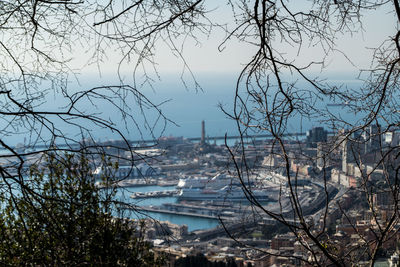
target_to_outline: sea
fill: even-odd
[[[100,118],[111,120],[115,128],[119,129],[124,136],[130,140],[155,139],[161,136],[201,137],[201,122],[205,121],[206,136],[212,136],[238,135],[236,122],[226,114],[232,114],[237,78],[238,74],[232,73],[206,73],[195,76],[195,80],[189,77],[186,81],[182,81],[179,77],[173,76],[162,77],[154,81],[151,85],[135,88],[146,96],[155,106],[141,104],[132,97],[125,98],[125,111],[132,112],[132,117],[127,117],[126,121],[118,120],[121,110],[116,109],[112,102],[101,100],[93,106],[89,101],[80,103],[77,107]],[[122,138],[117,132],[106,128],[98,124],[76,119],[73,124],[67,124],[59,118],[49,118],[66,136],[78,140],[81,136],[81,129],[75,126],[84,125],[95,140],[102,141]],[[211,228],[219,225],[217,220],[193,217],[155,213],[147,214],[158,220],[188,225],[189,231]],[[169,188],[153,186],[120,189],[118,195],[121,199],[137,205],[158,205],[169,202],[177,202],[176,198],[172,197],[141,200],[134,200],[129,197],[131,193],[164,190]],[[322,126],[321,122],[311,117],[295,115],[288,122],[287,132],[303,132],[315,126]],[[2,140],[11,145],[23,144],[35,139],[35,131],[21,132],[21,134],[9,134],[0,136]],[[98,79],[91,76],[80,80],[79,91],[101,85],[119,84],[105,77]],[[68,103],[53,93],[41,108],[48,110],[62,110],[63,105],[68,107]],[[343,74],[337,74],[330,77],[333,84],[356,88],[360,86],[360,82],[349,78]],[[342,107],[332,107],[331,113],[354,122],[357,118],[358,114],[350,114]],[[41,140],[46,138],[46,128],[39,131]],[[316,105],[326,105],[329,100],[317,102]],[[307,84],[301,85],[306,92]]]
[[[121,121],[121,110],[115,107],[123,103],[117,99],[115,104],[100,98],[93,102],[84,100],[76,104],[76,108],[102,119],[111,121],[114,127],[128,139],[133,140],[143,140],[156,139],[161,136],[201,137],[201,121],[205,121],[206,136],[238,135],[237,123],[228,116],[233,113],[235,90],[238,73],[202,73],[192,78],[180,79],[179,75],[169,75],[155,79],[152,83],[135,88],[153,104],[138,101],[132,96],[127,95],[124,100],[125,105],[123,110],[133,115]],[[72,124],[68,124],[71,120],[63,120],[57,117],[49,117],[49,121],[53,122],[63,134],[72,139],[79,139],[81,135],[86,139],[89,135],[97,141],[116,140],[122,139],[119,132],[107,128],[99,124],[80,119],[74,118]],[[286,132],[304,132],[312,127],[324,125],[321,121],[312,116],[293,114],[288,121]],[[13,145],[28,143],[36,138],[35,131],[20,129],[19,133],[11,134],[6,131],[0,132],[0,138],[8,144]],[[89,76],[80,80],[79,84],[69,85],[81,91],[98,86],[113,85],[118,85],[118,82],[106,77],[99,78],[93,76]],[[64,107],[68,107],[68,100],[62,98],[55,93],[48,95],[43,105],[39,106],[37,110],[47,110],[62,111]],[[331,84],[353,88],[360,88],[361,82],[350,78],[348,74],[335,74],[330,77]],[[332,113],[352,122],[357,119],[359,114],[347,113],[344,107],[330,107]],[[306,91],[309,84],[298,82],[299,92]],[[322,107],[331,101],[330,99],[319,100],[314,104]],[[40,140],[46,139],[46,129],[39,129]],[[81,131],[80,126],[84,126],[89,132]]]

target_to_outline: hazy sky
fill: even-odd
[[[365,12],[361,19],[363,23],[362,28],[356,27],[354,33],[345,32],[341,35],[337,35],[336,44],[336,49],[341,52],[330,53],[328,57],[324,58],[326,67],[324,71],[345,73],[352,72],[356,75],[359,69],[368,68],[371,61],[371,48],[377,47],[386,39],[395,34],[396,30],[396,22],[393,11],[381,9]],[[176,44],[179,48],[183,47],[183,55],[186,62],[194,74],[204,72],[238,74],[242,68],[253,56],[256,48],[248,43],[240,42],[233,38],[223,46],[223,52],[217,49],[226,36],[226,33],[216,27],[208,34],[197,32],[192,33],[197,37],[197,41],[188,36],[183,44],[181,39],[177,39]],[[184,67],[182,60],[173,53],[170,48],[160,39],[154,48],[154,62],[147,63],[147,71],[152,72],[154,64],[162,79],[165,75],[174,75],[178,78]],[[290,59],[301,65],[305,65],[312,61],[321,61],[324,55],[318,46],[310,46],[306,40],[300,50],[287,44],[276,42],[276,47]],[[231,29],[235,27],[231,10],[224,1],[209,1],[208,7],[211,11],[209,15],[212,21],[221,24],[227,23],[227,27]],[[109,49],[107,58],[100,65],[101,73],[112,76],[116,71],[120,56],[114,55],[113,49]],[[134,58],[130,63],[121,65],[120,72],[129,77],[135,62]],[[98,73],[98,65],[92,65],[83,69],[81,73],[85,75],[89,73]],[[300,0],[302,1],[293,1],[296,9],[311,1]],[[83,63],[78,52],[75,60],[81,67]],[[315,67],[313,71],[321,71],[320,67]]]
[[[355,28],[356,32],[351,34],[347,32],[337,36],[337,50],[343,51],[346,56],[339,52],[333,53],[326,59],[327,66],[329,71],[353,71],[357,69],[347,60],[349,59],[357,66],[364,68],[369,66],[371,59],[371,52],[370,48],[374,48],[380,45],[383,41],[396,33],[396,25],[395,14],[389,10],[379,9],[381,10],[365,12],[362,18],[363,28]],[[199,39],[200,43],[196,43],[189,38],[186,42],[184,48],[184,56],[192,70],[198,72],[237,72],[241,70],[242,66],[250,60],[255,51],[255,47],[251,45],[233,39],[225,44],[222,53],[218,48],[225,36],[225,33],[218,29],[214,29],[210,36],[199,35]],[[308,64],[310,59],[318,61],[322,59],[323,53],[317,46],[309,47],[305,41],[305,44],[297,55],[298,50],[282,43],[282,50],[290,57],[296,58],[300,64]],[[182,64],[171,53],[164,45],[160,44],[157,48],[156,58],[158,63],[158,69],[163,72],[179,72],[182,68]],[[220,23],[229,22],[228,27],[233,28],[231,10],[222,4],[209,8],[215,10],[210,13],[210,16]],[[300,5],[306,1],[294,1],[296,5]]]
[[[209,135],[222,135],[226,132],[233,131],[235,126],[219,110],[217,106],[220,101],[228,108],[232,108],[233,94],[235,79],[243,67],[255,53],[255,46],[233,39],[225,44],[223,51],[219,51],[218,47],[227,35],[221,30],[216,28],[209,34],[192,33],[197,37],[197,41],[187,37],[183,47],[183,56],[202,87],[203,91],[194,90],[193,80],[186,75],[186,88],[179,79],[183,66],[182,60],[173,55],[169,47],[159,41],[155,47],[154,54],[155,64],[160,76],[153,75],[154,81],[154,91],[147,85],[139,89],[155,103],[160,103],[166,100],[171,100],[160,107],[164,113],[182,127],[177,127],[171,124],[163,134],[169,134],[189,136],[198,136],[200,132],[200,121],[205,119]],[[336,37],[337,49],[343,51],[357,67],[349,63],[345,56],[339,52],[331,54],[325,61],[327,68],[327,78],[342,79],[348,84],[353,75],[357,75],[359,68],[368,68],[371,61],[371,48],[376,47],[396,33],[396,21],[393,13],[389,10],[379,10],[364,13],[363,22],[363,29],[359,29],[353,34],[345,33]],[[72,54],[74,58],[71,62],[71,67],[79,69],[82,89],[103,84],[112,84],[117,81],[116,72],[118,64],[120,58],[113,47],[108,47],[107,56],[98,64],[86,65],[87,59],[91,54],[77,48]],[[306,64],[311,60],[320,61],[323,53],[315,46],[309,47],[306,42],[299,52],[287,45],[276,42],[277,48],[300,64]],[[234,28],[231,10],[225,5],[226,1],[210,1],[213,5],[207,6],[212,11],[209,16],[213,21],[222,24],[227,22],[230,29]],[[132,80],[131,75],[135,59],[128,64],[120,65],[121,74],[126,75],[128,82]],[[110,112],[108,107],[99,106],[99,112],[103,112],[106,117],[117,117],[115,113]],[[296,8],[302,8],[303,3],[310,2],[303,0],[295,0]],[[107,132],[98,134],[103,138],[111,138]],[[70,88],[74,90],[77,86],[71,78]],[[59,106],[60,101],[53,101],[46,104]],[[136,140],[138,135],[132,130],[130,137]],[[149,73],[153,70],[151,64],[147,64]],[[297,124],[292,128],[296,131]],[[179,38],[176,44],[181,44]]]
[[[169,134],[189,136],[198,136],[200,132],[200,122],[204,119],[211,135],[222,135],[226,132],[234,131],[234,126],[219,110],[217,106],[219,102],[225,103],[227,108],[232,107],[233,93],[236,78],[244,64],[248,62],[255,53],[254,46],[233,39],[225,44],[223,51],[219,51],[218,47],[225,37],[225,33],[218,29],[214,29],[209,36],[202,34],[197,35],[199,43],[189,37],[184,44],[183,55],[204,91],[195,92],[193,84],[193,80],[186,76],[187,88],[178,80],[183,67],[182,61],[171,53],[170,49],[160,41],[156,47],[155,53],[156,66],[161,78],[154,83],[154,92],[148,86],[142,89],[152,100],[159,102],[170,98],[170,101],[161,106],[166,115],[177,123],[179,127],[170,124],[164,134]],[[340,80],[347,84],[353,85],[351,79],[358,74],[359,69],[369,67],[371,60],[371,48],[377,47],[386,39],[395,34],[396,25],[393,12],[383,9],[364,13],[362,30],[360,27],[354,34],[346,32],[336,37],[337,48],[347,55],[338,52],[330,54],[325,60],[327,69],[325,77]],[[280,43],[278,47],[288,55],[286,56],[295,58],[298,64],[308,64],[309,60],[320,61],[323,54],[316,46],[308,47],[306,42],[297,56],[297,50]],[[209,8],[213,10],[209,17],[215,18],[218,23],[228,22],[232,23],[232,12],[220,1],[214,1],[215,5]],[[110,63],[105,69],[110,75],[116,71]],[[128,73],[132,69],[128,65],[121,69],[123,73]],[[301,4],[307,1],[296,1],[297,8],[301,8]],[[293,125],[293,131],[297,131],[298,125]],[[305,127],[312,127],[312,122]],[[321,71],[317,67],[314,71]],[[233,24],[227,25],[232,28]]]

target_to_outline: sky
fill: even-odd
[[[200,128],[201,120],[206,120],[207,132],[211,135],[235,134],[235,124],[226,117],[218,107],[221,102],[228,111],[232,110],[233,92],[237,77],[245,64],[250,60],[256,51],[253,45],[232,38],[222,46],[222,50],[218,49],[226,36],[225,32],[216,26],[210,33],[193,32],[197,39],[187,38],[183,44],[182,39],[176,38],[177,44],[183,45],[182,55],[192,74],[184,66],[182,59],[173,54],[170,48],[160,38],[154,48],[154,61],[147,64],[148,73],[152,79],[152,83],[144,83],[139,89],[155,103],[166,102],[160,106],[165,115],[177,124],[169,123],[164,131],[162,124],[157,129],[156,135],[181,135],[191,137],[200,135]],[[390,10],[381,9],[376,11],[365,12],[362,18],[363,26],[352,33],[346,32],[336,36],[337,51],[325,58],[326,69],[315,68],[310,71],[335,82],[352,83],[359,70],[370,67],[371,57],[371,48],[379,46],[382,41],[395,34],[396,26],[394,15]],[[120,57],[115,51],[115,47],[109,47],[106,51],[107,57],[102,59],[98,64],[87,65],[87,58],[90,54],[83,50],[76,49],[71,53],[73,57],[70,63],[72,69],[77,69],[79,84],[72,78],[69,86],[72,90],[89,88],[94,86],[117,83],[117,67]],[[276,40],[275,45],[286,57],[291,58],[301,65],[306,64],[310,61],[320,61],[323,57],[322,51],[316,46],[308,46],[306,41],[300,51]],[[210,12],[209,16],[214,23],[225,24],[230,30],[235,27],[230,7],[226,5],[226,1],[209,1],[206,7]],[[129,83],[133,81],[132,72],[135,62],[134,58],[129,64],[122,64],[119,69],[120,74],[124,81]],[[102,112],[105,117],[117,117],[117,113],[106,106],[99,105],[98,112]],[[56,108],[61,105],[59,99],[54,98],[46,103],[46,107]],[[97,134],[100,139],[111,138],[116,136],[105,131],[99,131]],[[292,2],[298,10],[311,1],[297,0]],[[133,128],[126,133],[132,139],[136,139],[139,135]],[[143,80],[140,71],[136,77],[138,86]],[[195,80],[201,87],[194,86]],[[297,126],[292,126],[295,131]]]
[[[199,94],[208,94],[210,90],[219,90],[214,86],[208,89],[203,81],[214,81],[220,85],[225,81],[217,79],[217,74],[234,78],[238,76],[245,65],[249,62],[256,52],[256,46],[232,38],[222,46],[222,52],[219,48],[227,34],[217,26],[209,33],[194,32],[196,39],[189,37],[183,42],[180,38],[175,39],[177,47],[183,47],[182,55],[186,63],[175,53],[171,52],[171,47],[160,38],[154,47],[153,61],[145,64],[147,73],[153,80],[152,84],[144,83],[143,72],[139,70],[135,77],[138,85],[144,84],[141,90],[155,92],[159,91],[172,90],[184,94],[190,94],[198,89],[194,84],[194,78],[203,90]],[[352,33],[345,30],[342,34],[338,34],[335,41],[336,45],[335,51],[326,56],[318,45],[309,45],[306,39],[300,50],[277,40],[275,43],[276,47],[285,57],[301,66],[308,65],[311,61],[318,62],[324,60],[324,70],[320,65],[310,68],[309,72],[326,79],[341,80],[345,82],[353,80],[358,75],[360,70],[370,68],[372,55],[371,48],[376,48],[385,40],[396,33],[396,25],[393,11],[381,8],[377,10],[365,11],[361,19],[363,27],[357,26]],[[91,80],[108,81],[114,81],[118,70],[124,81],[129,83],[133,81],[132,72],[136,59],[117,68],[120,56],[110,48],[107,52],[107,56],[101,64],[86,66],[80,71],[82,80],[87,80],[89,75]],[[209,16],[215,24],[227,24],[228,29],[233,29],[236,25],[233,21],[232,11],[225,1],[208,1],[206,6],[210,11]],[[291,1],[295,8],[300,10],[311,1],[302,0]],[[74,60],[78,69],[87,63],[78,55]],[[235,84],[231,81],[226,81],[223,87],[231,87]],[[182,77],[186,85],[182,87]],[[168,86],[172,81],[176,86]],[[206,79],[207,74],[212,78]]]
[[[153,84],[154,90],[145,86],[144,91],[148,96],[161,102],[161,99],[170,99],[162,108],[168,117],[174,120],[180,126],[170,125],[163,134],[170,135],[199,136],[201,120],[205,119],[210,135],[222,135],[227,132],[235,135],[235,125],[232,121],[228,121],[217,106],[221,102],[230,110],[232,110],[233,92],[236,80],[244,65],[251,59],[255,52],[255,46],[233,39],[226,43],[222,51],[217,49],[226,36],[224,32],[217,28],[208,35],[198,35],[198,41],[188,38],[184,44],[183,55],[195,78],[200,85],[202,90],[196,90],[192,78],[186,70],[184,77],[186,85],[180,80],[183,67],[182,61],[171,53],[168,47],[161,43],[156,46],[156,65],[159,75]],[[358,74],[360,69],[366,69],[370,67],[371,59],[371,48],[378,47],[382,41],[392,36],[395,32],[394,14],[389,10],[381,9],[377,11],[367,11],[362,18],[363,25],[351,33],[347,32],[338,35],[335,41],[337,45],[336,50],[324,59],[326,68],[322,72],[320,66],[310,70],[317,75],[337,83],[344,83],[353,86],[358,83],[354,79]],[[277,43],[277,47],[289,57],[293,58],[300,64],[306,65],[311,61],[320,61],[324,55],[318,47],[304,45],[298,55],[296,50],[286,45]],[[209,7],[212,11],[210,15],[220,23],[228,22],[230,28],[234,27],[232,23],[232,14],[230,8],[224,5],[222,0]],[[303,1],[294,1],[297,8],[301,9]],[[297,125],[292,125],[293,132],[298,129]],[[310,123],[306,127],[317,126]]]
[[[181,80],[184,67],[182,60],[171,52],[169,47],[160,40],[155,47],[154,61],[158,74],[153,73],[153,61],[148,67],[149,74],[154,79],[151,85],[146,84],[140,89],[155,103],[167,102],[160,106],[162,110],[168,118],[174,121],[176,125],[169,123],[164,131],[162,123],[156,134],[167,135],[200,136],[200,120],[205,120],[209,135],[236,134],[236,125],[222,113],[218,106],[221,102],[228,110],[232,111],[233,95],[236,79],[243,67],[252,57],[256,51],[253,45],[233,39],[224,44],[222,52],[218,48],[227,34],[217,27],[208,34],[194,32],[197,39],[187,38],[183,44],[182,56],[192,72],[193,78],[186,68]],[[351,33],[347,32],[336,36],[337,51],[323,58],[324,54],[318,46],[309,46],[305,43],[298,54],[298,50],[277,41],[276,46],[289,58],[293,58],[300,65],[305,65],[312,61],[319,61],[324,58],[326,68],[322,72],[320,66],[310,70],[315,73],[336,83],[355,84],[354,77],[358,75],[360,69],[369,68],[371,60],[371,48],[379,46],[381,42],[395,33],[394,14],[387,10],[382,10],[365,12],[362,18],[363,26]],[[231,9],[221,1],[210,1],[211,5],[207,6],[211,11],[209,16],[220,24],[227,23],[229,28],[233,29]],[[102,81],[111,81],[115,71],[115,65],[107,63],[102,72]],[[130,72],[133,68],[128,64],[119,68],[126,82],[131,81]],[[294,1],[296,9],[305,8],[302,4],[310,1]],[[90,79],[85,76],[87,80],[94,81],[97,74],[93,72]],[[296,132],[298,125],[291,125],[292,130]],[[201,88],[196,88],[194,81],[198,82]],[[177,39],[177,44],[182,45],[181,40]],[[137,136],[132,129],[131,136]],[[306,127],[316,126],[310,123]],[[140,73],[136,78],[140,81]]]
[[[342,72],[353,71],[357,69],[348,61],[350,60],[355,66],[368,67],[371,60],[371,49],[379,46],[383,41],[396,33],[396,21],[393,12],[387,9],[381,8],[377,11],[373,10],[364,12],[361,20],[363,24],[362,27],[356,25],[355,32],[351,33],[345,30],[343,34],[336,37],[337,51],[333,53],[326,59],[328,72]],[[221,29],[216,28],[207,36],[199,34],[199,43],[188,38],[183,51],[184,57],[191,69],[195,72],[212,72],[237,73],[249,61],[256,51],[254,46],[239,41],[233,38],[224,45],[222,52],[217,49],[224,39],[226,35]],[[277,40],[276,45],[283,47],[282,51],[289,57],[294,57],[301,64],[308,64],[310,60],[320,61],[323,57],[322,50],[316,45],[309,47],[306,39],[299,55],[296,48],[285,45]],[[179,73],[182,68],[182,64],[170,53],[169,49],[160,43],[157,49],[156,59],[159,71],[165,73]],[[210,17],[215,18],[218,23],[227,23],[230,30],[237,25],[232,23],[232,16],[231,9],[222,3],[226,1],[218,1],[219,4],[210,7],[211,12]],[[307,1],[303,0],[292,1],[297,8]],[[315,71],[319,71],[318,67]]]

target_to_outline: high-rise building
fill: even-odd
[[[347,173],[348,150],[348,140],[346,139],[344,139],[341,145],[342,151],[342,172]]]
[[[379,132],[379,126],[375,124],[376,125],[371,125],[366,128],[363,134],[363,135],[365,142],[365,151],[368,152],[372,152],[379,148],[380,144],[381,135]]]
[[[321,169],[330,165],[329,158],[330,150],[329,152],[330,147],[327,143],[323,142],[318,142],[317,145],[317,166],[320,170]]]
[[[327,131],[322,127],[313,127],[311,130],[307,131],[306,142],[308,147],[317,147],[317,143],[320,142],[326,142],[327,140]]]

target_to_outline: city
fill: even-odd
[[[149,149],[136,150],[144,159],[142,163],[137,163],[133,170],[121,162],[115,174],[118,179],[114,186],[124,188],[128,193],[131,186],[135,188],[130,201],[136,211],[148,213],[150,217],[159,214],[183,217],[182,221],[187,223],[173,224],[167,221],[147,219],[146,239],[154,244],[154,251],[167,253],[171,267],[176,259],[201,253],[212,261],[234,259],[238,266],[272,266],[304,266],[312,255],[300,242],[313,243],[304,236],[296,236],[290,225],[297,225],[303,217],[314,233],[322,232],[326,235],[320,240],[343,255],[347,254],[344,244],[351,244],[351,254],[343,256],[361,263],[369,259],[364,246],[374,246],[375,237],[373,229],[385,224],[393,215],[393,194],[380,184],[381,191],[377,190],[368,195],[375,210],[365,209],[364,191],[360,190],[367,179],[374,187],[385,180],[384,171],[379,162],[386,159],[380,156],[383,151],[399,145],[400,133],[387,131],[382,136],[377,125],[352,133],[352,139],[343,139],[348,133],[344,130],[329,134],[322,126],[308,130],[306,136],[299,134],[300,138],[289,137],[285,142],[289,159],[291,186],[288,181],[285,162],[271,139],[246,138],[246,163],[252,166],[250,178],[240,179],[236,174],[226,144],[218,145],[216,140],[206,137],[205,124],[203,120],[199,142],[190,141],[182,137],[162,137]],[[399,225],[395,222],[382,242],[381,261],[395,264]],[[206,226],[199,229],[187,226],[196,218],[215,220],[214,227]],[[296,192],[297,205],[301,208],[301,216],[297,216],[291,194],[293,188]],[[234,156],[239,159],[241,155],[238,151]],[[127,159],[130,154],[125,150]],[[394,157],[396,151],[390,151]]]
[[[400,188],[400,0],[339,0],[329,1],[311,0],[225,1],[191,0],[156,1],[144,0],[47,0],[15,1],[0,1],[0,266],[122,266],[155,267],[350,266],[389,267],[400,266],[400,215],[399,210]]]

